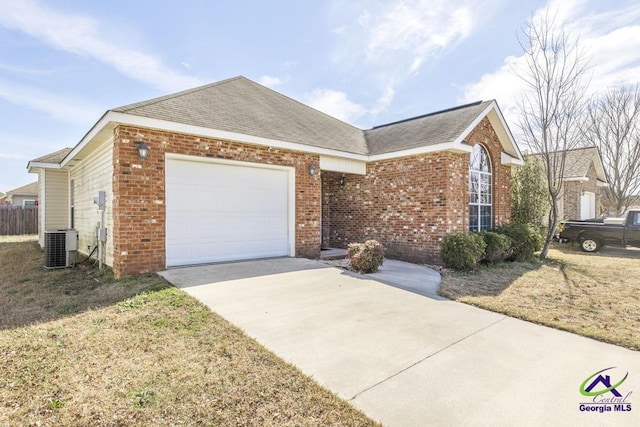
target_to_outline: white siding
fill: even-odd
[[[354,160],[340,158],[327,156],[320,156],[320,169],[329,171],[365,175],[366,173],[366,162]]]
[[[44,230],[57,229],[69,228],[69,223],[68,186],[68,172],[59,170],[44,170],[46,177],[44,181],[46,199]]]
[[[99,191],[106,191],[105,226],[107,230],[107,240],[105,254],[105,264],[113,267],[113,215],[112,211],[113,201],[112,185],[113,181],[113,142],[111,138],[71,169],[70,178],[73,183],[74,228],[79,231],[79,242],[78,249],[80,253],[89,254],[88,246],[92,249],[97,245],[95,230],[100,220],[100,215],[97,209],[97,205],[92,202]]]

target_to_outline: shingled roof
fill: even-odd
[[[49,163],[53,164],[60,163],[73,149],[68,147],[57,151],[40,157],[29,162],[33,163]]]
[[[439,144],[452,142],[462,134],[470,125],[493,101],[480,102],[460,106],[401,121],[375,127],[370,130],[365,131],[365,135],[371,155],[380,154]]]
[[[113,109],[112,111],[220,130],[309,145],[360,154],[367,154],[367,148],[363,132],[359,129],[241,76],[161,97]]]
[[[364,160],[363,156],[403,156],[409,150],[463,150],[467,147],[461,141],[478,121],[486,116],[493,124],[507,156],[511,156],[514,165],[521,160],[521,155],[495,101],[478,102],[363,130],[348,124],[239,75],[229,79],[172,94],[108,110],[72,151],[68,148],[31,161],[28,168],[45,166],[49,164],[62,164],[81,151],[97,134],[108,135],[118,123],[132,123],[136,125],[170,129],[197,134],[201,132],[225,133],[217,137],[242,140],[246,137],[254,138],[262,144],[298,144],[297,149],[338,156],[347,155]]]
[[[595,159],[600,157],[599,150],[595,147],[586,147],[588,148],[575,149],[567,151],[567,154],[565,160],[565,167],[564,178],[583,178],[587,176],[590,166]]]
[[[112,111],[197,126],[303,144],[365,155],[374,155],[452,142],[483,112],[492,101],[478,102],[376,127],[365,131],[350,125],[243,77],[239,76],[211,84],[165,96],[116,108]]]
[[[566,151],[564,175],[562,179],[569,180],[573,180],[577,179],[588,178],[588,173],[591,166],[593,163],[596,170],[597,179],[602,182],[606,182],[606,177],[601,157],[598,148],[594,146],[579,148],[568,150]],[[541,161],[542,157],[541,153],[534,154],[534,157]],[[555,153],[549,153],[552,155]]]
[[[34,182],[8,191],[7,190],[7,195],[16,196],[14,195],[29,196],[38,196],[39,186],[38,182]]]

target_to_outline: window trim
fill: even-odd
[[[473,147],[470,158],[468,173],[468,195],[469,199],[468,204],[469,209],[468,218],[469,223],[468,226],[469,231],[476,232],[480,232],[485,230],[489,230],[493,228],[493,205],[494,195],[493,172],[493,167],[491,158],[487,149],[484,145],[477,143]],[[475,151],[476,146],[480,148],[481,152],[486,156],[489,172],[485,171],[472,169]],[[490,221],[488,225],[483,226],[482,219],[482,207],[490,207]],[[472,183],[473,177],[477,177],[477,201],[472,203]],[[488,177],[488,194],[481,192],[483,177]],[[472,216],[471,211],[471,207],[477,207],[477,212],[474,216],[476,217],[476,226],[472,228],[471,220]],[[482,202],[484,196],[488,195],[489,202]]]

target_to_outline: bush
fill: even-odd
[[[458,270],[472,270],[476,268],[478,263],[482,260],[484,255],[486,244],[481,235],[476,233],[458,232],[458,233],[446,235],[443,239],[442,246],[442,258],[445,266]]]
[[[541,250],[543,243],[543,238],[539,231],[532,226],[527,224],[509,223],[496,227],[495,232],[508,236],[512,239],[511,254],[508,260],[524,261],[529,259],[533,256],[534,252]]]
[[[348,245],[348,254],[350,258],[352,268],[359,273],[373,273],[377,271],[379,267],[383,264],[384,252],[382,245],[377,240],[368,240],[363,243],[352,243]]]
[[[512,208],[511,223],[527,224],[531,225],[542,233],[546,233],[546,220],[548,212],[550,208],[550,197],[546,184],[546,180],[542,162],[535,157],[530,155],[524,155],[524,165],[519,167],[513,176],[512,187]]]
[[[509,236],[488,231],[484,231],[480,233],[486,245],[483,261],[490,263],[502,262],[511,256],[513,242]]]

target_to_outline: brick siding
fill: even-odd
[[[600,198],[600,189],[597,185],[597,173],[592,162],[589,168],[587,175],[589,181],[565,181],[563,185],[563,191],[561,200],[563,205],[560,214],[560,219],[581,219],[581,196],[584,191],[595,193],[595,197],[596,217],[601,213]]]
[[[387,257],[420,263],[440,263],[440,243],[445,234],[468,229],[468,171],[470,155],[466,153],[439,152],[368,163],[365,176],[322,171],[323,209],[323,247],[345,247],[348,243],[373,239],[378,240],[384,245]],[[494,224],[500,224],[510,219],[511,199],[511,168],[500,164],[502,147],[489,121],[485,117],[465,139],[471,144],[482,143],[490,154],[493,174]],[[340,186],[340,179],[344,175],[344,184]]]
[[[295,198],[296,202],[295,219],[295,254],[299,257],[318,258],[320,249],[320,225],[321,207],[320,196],[321,182],[319,173],[314,177],[308,177],[308,166],[312,164],[319,165],[319,157],[313,154],[265,147],[231,141],[205,138],[189,135],[128,126],[119,126],[114,131],[114,175],[113,179],[114,203],[113,207],[114,217],[113,243],[114,249],[114,272],[117,277],[142,274],[163,270],[166,266],[165,154],[169,153],[295,167]],[[138,153],[134,143],[142,139],[150,148],[149,157],[143,162],[138,162]]]
[[[315,177],[308,177],[308,165],[319,164],[319,155],[288,150],[276,149],[237,142],[121,125],[114,130],[114,154],[113,201],[114,223],[113,237],[114,255],[114,271],[117,277],[160,271],[166,267],[165,153],[169,153],[295,167],[295,215],[295,253],[297,257],[317,258],[320,252],[321,240],[320,218],[322,218],[322,245],[326,247],[346,247],[347,243],[373,238],[382,241],[388,257],[415,262],[439,263],[441,239],[445,234],[468,229],[468,177],[469,153],[438,152],[368,163],[366,176],[346,174],[344,185],[340,185],[341,173],[318,171]],[[500,164],[502,147],[489,121],[485,117],[465,139],[472,145],[480,142],[488,151],[492,162],[494,209],[494,225],[509,221],[511,201],[511,169]],[[135,143],[141,139],[151,147],[147,161],[139,162]]]

